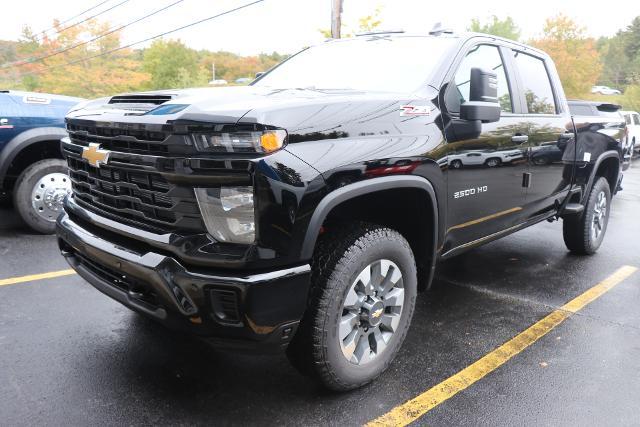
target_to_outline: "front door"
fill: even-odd
[[[446,88],[444,107],[451,119],[446,132],[448,143],[448,198],[447,236],[444,252],[459,247],[508,228],[521,222],[525,193],[522,183],[523,174],[527,169],[526,148],[527,137],[519,132],[521,117],[515,114],[516,101],[513,95],[516,86],[510,79],[502,57],[504,50],[495,45],[482,44],[471,47],[456,69],[453,79]],[[461,103],[469,99],[469,82],[471,69],[476,67],[493,70],[498,77],[498,95],[502,109],[500,121],[493,123],[482,124],[477,133],[464,128],[471,124],[457,119]]]

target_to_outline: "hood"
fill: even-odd
[[[328,109],[333,111],[337,108],[351,109],[355,106],[365,107],[366,104],[374,108],[381,104],[390,105],[408,99],[406,95],[388,93],[345,90],[279,89],[255,86],[240,86],[236,87],[184,89],[185,90],[168,90],[125,94],[84,102],[74,107],[66,118],[97,120],[109,122],[152,123],[167,123],[177,120],[189,120],[213,123],[236,123],[240,121],[250,123],[257,123],[281,127],[290,123],[287,117],[292,111],[298,115],[303,111],[318,113]]]

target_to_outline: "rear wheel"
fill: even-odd
[[[459,160],[454,160],[450,162],[450,167],[454,169],[461,169],[463,165],[461,161]]]
[[[568,217],[563,220],[563,235],[566,246],[572,252],[579,254],[591,254],[595,253],[603,241],[606,231],[609,217],[611,197],[611,193],[608,181],[604,177],[599,177],[592,188],[583,214],[579,218],[575,217]]]
[[[341,391],[356,388],[367,384],[386,370],[404,341],[413,313],[417,288],[417,276],[414,258],[408,242],[396,231],[383,227],[365,224],[358,224],[320,241],[313,261],[312,288],[309,305],[298,331],[286,352],[289,359],[296,368],[320,381],[327,388]]]
[[[17,180],[13,196],[14,207],[27,225],[35,231],[45,234],[52,234],[55,229],[55,222],[62,209],[62,202],[65,196],[71,192],[71,183],[67,171],[66,162],[60,159],[45,159],[32,164],[21,173]]]

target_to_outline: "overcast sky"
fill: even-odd
[[[614,7],[605,7],[604,3],[581,0],[543,0],[527,1],[503,0],[471,1],[467,0],[447,1],[417,0],[344,0],[343,22],[356,24],[358,17],[371,14],[377,6],[381,6],[382,28],[419,32],[427,32],[435,22],[441,22],[455,30],[464,30],[474,16],[483,20],[493,14],[501,17],[512,16],[521,29],[526,39],[540,34],[545,18],[561,12],[571,16],[593,36],[612,35],[629,24],[634,17],[640,15],[640,0],[624,0],[610,3]],[[170,38],[179,38],[195,49],[226,50],[244,54],[275,51],[290,53],[323,39],[317,29],[330,27],[330,0],[267,0],[240,11],[173,34]],[[23,25],[28,24],[35,30],[50,28],[53,18],[66,19],[101,2],[98,0],[4,0],[0,24],[0,39],[18,39]],[[126,29],[122,35],[126,43],[137,41],[246,3],[251,0],[185,0],[180,4]],[[128,0],[128,2],[99,17],[115,25],[124,24],[176,0]],[[111,0],[86,15],[98,13],[124,0]]]

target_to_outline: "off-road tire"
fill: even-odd
[[[18,177],[13,194],[13,203],[14,207],[26,225],[35,231],[44,234],[52,234],[55,230],[55,222],[48,221],[38,215],[35,210],[32,204],[31,195],[35,185],[45,175],[57,172],[67,174],[67,165],[65,161],[60,159],[46,159],[37,162],[26,168]]]
[[[357,223],[349,225],[343,224],[332,227],[319,239],[312,262],[311,289],[307,309],[296,334],[287,349],[287,355],[292,365],[304,374],[315,379],[328,389],[342,391],[358,388],[372,381],[388,368],[405,339],[414,310],[417,290],[417,272],[413,254],[408,243],[401,234],[391,229],[367,223]],[[374,360],[363,366],[351,363],[342,354],[336,332],[346,294],[359,273],[374,260],[384,258],[391,260],[398,266],[402,274],[405,297],[399,326],[389,342],[387,348]]]
[[[611,197],[611,191],[608,181],[603,177],[598,177],[591,190],[583,214],[579,216],[571,216],[563,219],[563,236],[566,247],[573,253],[583,255],[587,255],[594,254],[600,246],[606,233],[610,211]],[[598,197],[602,192],[606,200],[606,213],[600,234],[595,238],[593,233],[592,226],[596,212],[595,210]]]

